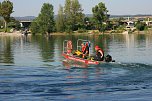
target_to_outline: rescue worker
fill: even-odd
[[[67,54],[71,54],[72,50],[72,41],[70,39],[67,43]]]
[[[86,59],[89,55],[89,44],[90,43],[86,42],[85,48],[83,52],[83,58],[85,58]]]
[[[99,61],[103,61],[104,59],[104,52],[99,46],[95,46],[96,54],[93,60]]]

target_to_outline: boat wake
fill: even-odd
[[[73,61],[70,61],[65,59],[65,60],[62,61],[63,66],[64,66],[69,69],[74,68],[94,68],[98,67],[107,68],[152,68],[152,64],[148,64],[136,63],[129,63],[115,62],[106,63],[106,62],[101,64],[95,65],[88,65],[84,63],[77,62]]]

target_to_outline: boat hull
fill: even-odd
[[[71,55],[65,54],[67,53],[62,53],[62,56],[67,59],[79,62],[84,63],[88,65],[97,65],[101,63],[101,60],[100,62],[98,61],[89,60],[81,58]]]

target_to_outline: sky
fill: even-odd
[[[152,14],[152,8],[151,3],[152,5],[152,0],[79,0],[79,3],[82,5],[83,13],[88,14],[92,14],[92,7],[93,7],[99,3],[101,2],[105,3],[106,6],[109,11],[109,14],[112,15],[125,15],[129,14],[133,15],[138,14]],[[49,3],[53,5],[54,7],[54,13],[57,14],[60,3],[63,7],[64,6],[65,0],[11,0],[9,1],[13,2],[14,8],[14,13],[11,15],[15,17],[32,16],[38,16],[38,15],[40,12],[41,8],[44,2],[45,3]],[[4,0],[0,0],[1,3]]]

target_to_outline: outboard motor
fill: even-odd
[[[112,62],[112,56],[111,56],[108,54],[105,58],[105,62]]]

